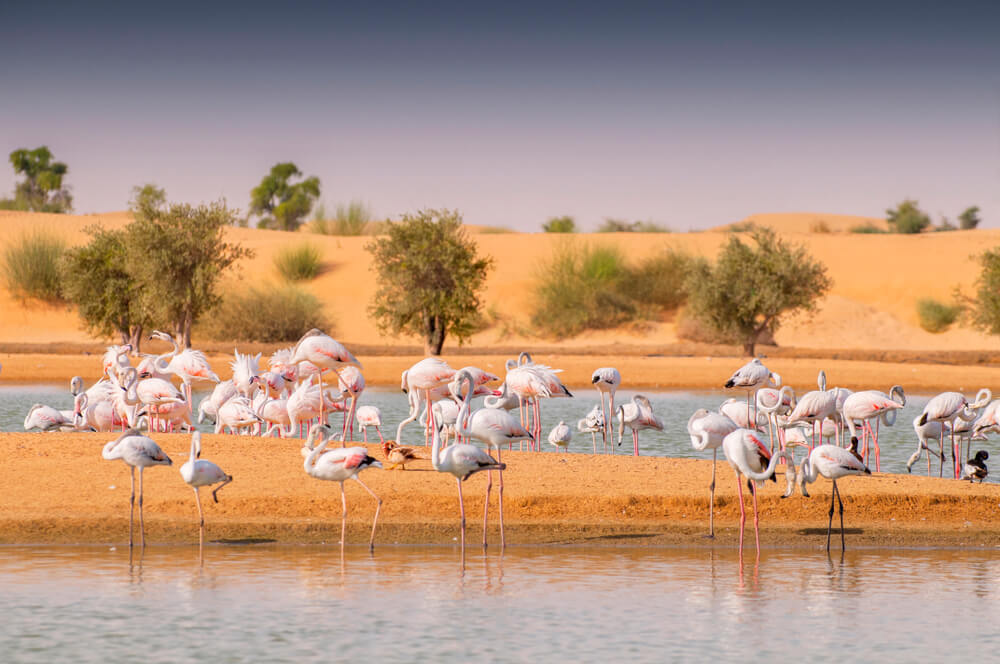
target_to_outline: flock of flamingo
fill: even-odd
[[[105,459],[121,459],[130,469],[129,546],[133,546],[136,468],[140,471],[138,495],[140,544],[145,546],[142,479],[145,467],[173,463],[149,435],[166,431],[192,432],[190,456],[180,469],[182,479],[193,488],[199,515],[199,544],[204,544],[204,521],[199,488],[215,486],[212,496],[234,479],[215,464],[201,458],[201,436],[193,427],[192,382],[213,381],[217,387],[198,406],[198,422],[213,418],[216,432],[307,437],[301,451],[308,476],[339,483],[342,497],[341,544],[345,536],[347,508],[344,481],[355,479],[377,503],[368,547],[373,548],[381,500],[358,476],[363,469],[383,466],[361,446],[347,447],[357,424],[367,443],[367,428],[374,425],[391,468],[419,458],[415,449],[400,444],[406,424],[421,419],[433,469],[457,479],[462,544],[465,548],[466,523],[462,485],[472,474],[487,472],[482,545],[487,547],[487,520],[494,470],[497,474],[500,545],[505,548],[502,446],[541,449],[541,399],[573,397],[553,368],[535,362],[527,352],[507,361],[505,378],[498,390],[486,386],[500,377],[473,366],[455,370],[440,358],[424,358],[402,373],[401,387],[408,397],[409,415],[398,426],[395,442],[384,440],[378,407],[356,404],[365,384],[360,363],[342,344],[314,328],[293,347],[275,352],[265,372],[259,367],[260,355],[233,354],[232,378],[222,381],[199,350],[180,349],[169,334],[155,331],[150,338],[168,342],[173,349],[160,355],[145,355],[134,368],[128,358],[130,346],[111,346],[103,358],[104,377],[85,391],[79,376],[70,381],[75,405],[70,412],[35,403],[25,419],[24,429],[122,431],[101,453]],[[893,386],[888,393],[827,388],[824,371],[819,373],[818,388],[799,397],[757,358],[736,371],[723,386],[747,391],[747,399],[728,399],[716,412],[701,408],[690,417],[687,428],[694,450],[714,452],[709,505],[709,537],[714,537],[714,498],[717,454],[720,447],[735,473],[740,504],[739,549],[742,556],[745,521],[743,477],[752,495],[756,549],[759,556],[758,486],[775,477],[778,463],[785,462],[787,485],[783,498],[790,496],[796,485],[808,497],[807,486],[821,475],[832,481],[827,540],[829,551],[835,507],[839,505],[841,540],[844,551],[843,505],[837,480],[848,475],[869,474],[868,459],[879,469],[879,425],[892,425],[907,399],[901,386]],[[950,435],[955,478],[982,481],[986,476],[986,450],[960,464],[962,442],[985,439],[985,433],[1000,431],[997,403],[986,388],[970,403],[960,392],[945,392],[931,399],[913,423],[919,445],[907,463],[908,471],[925,450],[930,475],[931,440],[937,440],[943,475],[945,437]],[[633,454],[639,455],[638,431],[665,428],[646,397],[638,395],[615,408],[615,394],[623,379],[616,368],[602,366],[591,375],[601,402],[576,424],[577,432],[590,433],[596,455],[598,432],[607,453],[612,417],[617,417],[619,446],[626,426],[632,431]],[[564,452],[572,438],[572,429],[562,420],[549,432],[548,441]],[[343,411],[343,423],[336,432],[329,425],[329,415]],[[793,450],[806,447],[806,456],[797,467]],[[485,397],[481,409],[472,407],[476,397]],[[327,448],[336,439],[341,447]],[[519,420],[509,413],[519,409]]]

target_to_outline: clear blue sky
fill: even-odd
[[[652,220],[683,230],[726,223],[756,212],[813,211],[876,216],[904,197],[914,197],[935,218],[978,204],[988,226],[1000,226],[1000,19],[998,3],[781,3],[491,3],[485,10],[470,3],[211,3],[92,3],[30,3],[5,3],[0,9],[0,153],[45,144],[70,167],[69,181],[80,213],[124,209],[132,185],[151,181],[163,186],[172,200],[199,202],[223,198],[245,210],[250,190],[276,161],[294,161],[306,174],[319,176],[327,205],[361,198],[383,217],[427,207],[459,208],[467,221],[536,231],[548,216],[571,213],[587,229],[606,217]],[[0,194],[13,191],[14,174],[0,166]]]

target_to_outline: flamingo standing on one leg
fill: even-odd
[[[595,370],[592,375],[591,379],[592,383],[598,391],[605,424],[603,435],[606,446],[608,436],[611,435],[611,415],[615,412],[614,401],[615,394],[621,383],[621,376],[619,370],[613,367],[603,367]],[[609,400],[607,411],[605,410],[605,394],[608,394]]]
[[[955,465],[954,474],[957,479],[959,475],[958,458],[955,447],[954,421],[959,418],[968,421],[976,420],[978,409],[987,405],[992,399],[992,393],[988,388],[983,388],[978,392],[976,401],[971,405],[961,392],[944,392],[932,398],[926,405],[918,421],[921,426],[929,421],[948,422],[952,427],[951,439],[952,447],[952,457]]]
[[[717,452],[726,436],[739,428],[735,422],[725,415],[709,411],[705,409],[699,409],[689,418],[687,429],[693,448],[698,451],[703,451],[709,449],[713,450],[713,458],[712,477],[710,485],[710,532],[708,537],[714,538],[714,494],[716,483],[716,470]]]
[[[465,547],[465,541],[466,521],[464,509],[464,499],[462,493],[462,483],[476,472],[496,470],[502,472],[506,466],[492,457],[486,452],[470,444],[460,443],[454,444],[442,450],[439,428],[434,428],[432,435],[432,466],[439,472],[450,473],[456,478],[460,504],[461,544],[463,552]],[[486,536],[484,530],[484,542]]]
[[[499,409],[483,408],[470,413],[472,395],[474,387],[472,376],[465,372],[459,372],[458,377],[460,385],[465,389],[463,402],[456,423],[456,433],[462,436],[479,439],[496,452],[500,463],[502,445],[527,439],[532,440],[532,435],[507,412]],[[500,522],[501,548],[505,548],[503,505],[504,484],[503,479],[503,464],[499,466],[499,497],[498,501]],[[492,486],[492,475],[489,471],[484,506],[484,531],[483,548],[487,547],[486,531],[489,497]]]
[[[145,467],[159,465],[172,465],[172,461],[154,441],[136,429],[129,429],[115,440],[107,443],[102,450],[102,458],[109,460],[120,459],[130,467],[131,481],[129,535],[129,547],[133,548],[133,515],[135,500],[135,468],[139,467],[139,513],[141,546],[145,547],[143,511],[143,472]]]
[[[781,376],[771,371],[764,366],[759,358],[754,358],[735,372],[723,386],[727,388],[738,388],[747,390],[747,422],[753,421],[750,414],[751,406],[751,393],[759,387],[768,386],[777,388],[781,387]]]
[[[329,436],[329,426],[322,424],[311,430],[305,445],[301,451],[305,458],[304,469],[311,477],[322,480],[336,481],[340,483],[342,502],[342,522],[341,547],[345,542],[347,508],[344,482],[349,479],[355,479],[376,501],[377,505],[372,527],[369,549],[374,550],[374,538],[382,500],[357,477],[361,470],[371,467],[382,468],[382,464],[373,457],[369,456],[365,447],[343,447],[324,452],[327,445],[337,434]],[[324,438],[318,446],[313,447],[316,438],[321,432]]]
[[[746,475],[749,489],[753,496],[755,539],[757,555],[759,556],[759,519],[757,497],[757,489],[754,483],[761,484],[769,478],[775,481],[774,472],[780,458],[784,457],[790,469],[794,468],[794,457],[789,450],[778,450],[772,455],[756,431],[740,428],[726,435],[723,440],[722,447],[727,460],[735,472],[740,506],[739,553],[742,560],[744,528],[746,517],[743,501],[742,477]],[[785,495],[788,495],[794,487],[790,482]]]
[[[815,447],[803,461],[798,471],[797,480],[800,485],[803,496],[809,497],[806,487],[807,483],[815,482],[820,474],[832,481],[831,502],[829,513],[827,540],[827,549],[829,553],[835,498],[839,506],[841,525],[842,552],[846,550],[844,535],[843,504],[836,480],[849,475],[872,474],[866,465],[847,450],[839,446],[826,444]]]
[[[185,482],[190,485],[195,493],[199,516],[199,546],[203,547],[204,535],[204,518],[200,498],[200,487],[219,484],[212,492],[213,500],[218,503],[217,492],[233,480],[232,476],[227,474],[215,463],[200,458],[201,448],[201,432],[195,431],[192,435],[189,459],[180,468],[180,473]]]

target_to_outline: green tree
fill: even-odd
[[[574,218],[570,216],[551,217],[542,226],[544,232],[549,233],[574,233],[577,231]]]
[[[167,199],[165,190],[152,183],[148,183],[141,186],[134,186],[132,189],[132,196],[129,202],[129,209],[135,212],[143,214],[147,216],[154,216],[162,210],[167,204]]]
[[[474,241],[470,240],[462,227],[462,217],[457,211],[441,210],[424,210],[414,214],[406,214],[400,221],[389,224],[384,235],[365,246],[373,258],[373,270],[377,273],[378,287],[369,311],[381,332],[394,334],[406,333],[423,337],[426,354],[439,355],[447,335],[452,334],[462,343],[472,333],[479,318],[480,296],[488,271],[494,266],[492,257],[478,257]]]
[[[974,298],[966,298],[959,295],[959,299],[965,306],[965,310],[973,326],[990,334],[1000,334],[1000,247],[995,247],[978,256],[981,268],[975,287],[976,291]]]
[[[260,184],[251,191],[250,215],[259,216],[258,227],[290,231],[297,230],[320,195],[320,180],[314,176],[306,178],[293,185],[289,180],[303,175],[293,162],[282,162],[272,167],[269,174],[263,178]]]
[[[142,294],[141,303],[143,314],[171,326],[179,344],[186,348],[190,346],[192,326],[199,316],[219,303],[218,285],[221,277],[236,261],[254,254],[251,250],[224,241],[224,229],[234,223],[237,213],[219,202],[195,207],[187,204],[172,204],[159,211],[136,210],[135,221],[128,226],[126,241],[126,269],[136,280]]]
[[[776,331],[784,315],[799,311],[814,311],[818,300],[828,291],[832,283],[824,266],[810,256],[802,246],[786,245],[770,228],[758,228],[750,236],[755,246],[746,244],[733,234],[713,265],[708,263],[696,263],[686,283],[689,305],[694,316],[712,330],[733,342],[741,342],[747,354],[753,356],[756,344],[763,333]]]
[[[16,184],[14,198],[0,201],[0,208],[42,212],[66,213],[72,211],[72,197],[67,188],[63,186],[63,179],[69,169],[65,163],[53,161],[52,154],[45,145],[34,150],[18,149],[10,153],[9,160],[16,173],[24,176],[24,180]]]
[[[887,221],[891,229],[895,232],[905,234],[912,234],[919,233],[931,225],[930,217],[919,208],[916,200],[906,199],[895,208],[886,209]]]
[[[141,305],[142,293],[139,283],[130,273],[127,265],[126,230],[107,230],[97,225],[85,228],[91,239],[88,244],[70,249],[61,261],[60,272],[63,292],[66,298],[75,304],[88,330],[93,334],[103,336],[119,335],[123,343],[131,343],[136,353],[140,347],[143,329],[153,326],[154,322]]]
[[[972,206],[963,211],[958,217],[960,224],[960,228],[964,230],[976,229],[981,220],[979,216],[980,208],[977,206]]]

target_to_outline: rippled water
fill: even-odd
[[[201,565],[197,548],[153,547],[131,561],[127,549],[0,547],[0,649],[4,661],[32,662],[181,661],[227,662],[394,661],[703,661],[710,657],[725,661],[865,661],[893,662],[978,660],[998,647],[1000,561],[995,552],[925,551],[851,551],[843,561],[810,551],[765,551],[757,567],[751,557],[741,566],[731,550],[530,548],[468,555],[463,574],[456,548],[386,547],[370,556],[365,549],[348,549],[343,564],[336,548],[208,545]]]
[[[741,394],[733,391],[682,391],[660,392],[643,391],[651,400],[655,413],[665,420],[664,432],[646,431],[640,432],[640,454],[647,455],[710,458],[711,454],[694,452],[686,431],[687,420],[697,408],[717,409],[724,400]],[[72,398],[64,386],[19,385],[15,386],[0,386],[0,431],[22,431],[25,415],[33,403],[43,403],[66,410],[72,407]],[[881,467],[882,472],[906,473],[905,462],[916,448],[917,440],[911,422],[922,410],[930,396],[908,396],[906,407],[901,410],[895,427],[880,427]],[[569,452],[590,453],[593,445],[590,434],[575,433],[575,425],[597,402],[596,391],[590,388],[575,390],[576,398],[547,400],[542,406],[543,436],[562,419],[574,426],[574,436]],[[397,389],[369,388],[363,394],[359,402],[377,405],[382,413],[384,435],[394,438],[397,425],[408,413],[407,397]],[[411,422],[404,431],[404,441],[409,442],[423,442],[422,428]],[[630,434],[627,429],[619,452],[630,454],[632,450]],[[618,392],[618,403],[627,400],[637,392],[622,390]],[[916,473],[926,474],[926,462],[922,459],[913,467]],[[195,404],[208,394],[195,392]],[[545,442],[542,448],[554,453],[555,448]],[[212,431],[211,425],[206,424],[199,427],[204,431]],[[998,481],[995,474],[987,481]],[[369,434],[377,440],[373,429]],[[596,444],[602,449],[599,437]]]

